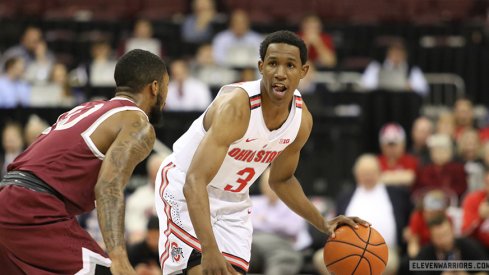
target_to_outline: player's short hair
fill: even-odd
[[[130,51],[121,57],[117,63],[115,68],[114,77],[117,88],[123,88],[133,93],[138,93],[143,89],[145,85],[149,84],[155,80],[161,83],[164,72],[167,72],[166,64],[162,59],[151,52],[139,49],[135,49]]]
[[[303,40],[299,36],[294,33],[290,31],[284,30],[280,30],[282,31],[277,31],[270,34],[266,36],[266,37],[263,41],[260,46],[260,57],[263,62],[269,45],[275,43],[284,43],[289,45],[296,46],[300,51],[300,55],[301,63],[304,64],[307,62],[307,48]]]

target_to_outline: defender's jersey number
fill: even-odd
[[[54,129],[55,130],[62,130],[67,129],[74,126],[84,118],[95,112],[101,108],[101,107],[105,104],[101,103],[99,104],[87,106],[78,106],[74,108],[68,112],[60,116]]]

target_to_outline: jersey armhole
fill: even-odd
[[[92,139],[90,137],[97,128],[107,119],[113,115],[120,112],[125,111],[137,111],[141,112],[148,118],[146,114],[140,108],[133,106],[122,106],[124,107],[119,107],[112,109],[105,113],[101,116],[81,134],[82,137],[88,147],[97,158],[104,161],[105,156],[96,146]]]

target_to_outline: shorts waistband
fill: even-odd
[[[46,183],[33,174],[29,172],[25,171],[10,171],[5,175],[0,183],[0,187],[4,186],[13,185],[20,186],[36,192],[47,193],[55,196],[60,199],[62,199],[62,195]]]

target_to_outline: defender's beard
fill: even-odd
[[[156,127],[160,126],[160,124],[162,120],[162,115],[163,111],[160,108],[161,105],[162,107],[162,101],[161,97],[158,96],[155,104],[151,109],[148,117],[151,124]]]

